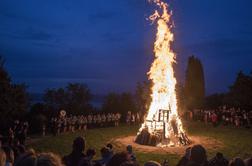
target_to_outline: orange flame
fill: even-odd
[[[162,11],[161,15],[157,10],[148,18],[153,22],[157,20],[157,27],[156,40],[154,44],[154,50],[155,58],[148,73],[149,79],[152,79],[153,85],[151,88],[152,93],[151,96],[152,100],[150,105],[146,119],[139,131],[141,133],[142,129],[147,127],[149,132],[152,133],[158,128],[162,126],[157,124],[153,125],[153,121],[158,121],[158,112],[160,109],[165,110],[170,110],[169,117],[167,121],[165,122],[167,127],[165,129],[165,138],[170,138],[172,134],[175,135],[172,128],[171,121],[175,120],[177,126],[178,134],[184,133],[184,131],[181,120],[178,115],[177,108],[177,101],[175,89],[176,84],[176,80],[174,74],[173,64],[175,63],[175,54],[171,48],[171,44],[174,40],[174,36],[171,30],[172,26],[171,21],[171,12],[168,12],[168,4],[159,0],[152,0]],[[177,143],[171,142],[169,144],[175,144]]]

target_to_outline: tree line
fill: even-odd
[[[91,101],[93,96],[90,90],[86,84],[78,83],[70,83],[63,87],[48,89],[43,93],[43,102],[31,104],[31,97],[27,91],[27,86],[24,84],[19,84],[13,83],[4,65],[5,63],[4,59],[0,55],[0,124],[1,128],[5,128],[14,119],[25,119],[39,126],[38,122],[43,123],[49,120],[50,117],[58,115],[60,110],[66,110],[68,114],[76,115],[93,113],[97,111],[104,112],[120,112],[124,118],[128,111],[135,112],[139,112],[143,115],[148,109],[151,99],[150,95],[152,83],[149,81],[140,82],[136,85],[136,89],[134,93],[124,92],[126,93],[110,93],[106,95],[101,108],[98,110],[91,105]],[[252,101],[250,100],[252,97],[252,72],[248,76],[242,72],[239,72],[235,81],[230,87],[228,92],[225,93],[215,94],[209,96],[205,96],[205,86],[204,69],[200,59],[194,56],[190,56],[188,60],[184,84],[177,84],[176,90],[178,101],[179,110],[184,110],[200,108],[216,108],[220,106],[227,105],[233,107],[239,107],[243,109],[252,109]]]

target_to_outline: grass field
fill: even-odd
[[[50,136],[39,139],[37,139],[29,145],[38,151],[44,151],[48,152],[51,151],[59,154],[64,155],[70,152],[73,139],[78,136],[85,136],[87,143],[87,148],[91,147],[97,149],[97,158],[99,158],[99,150],[102,147],[112,139],[119,137],[127,136],[136,134],[139,126],[129,126],[123,125],[119,127],[106,128],[102,128],[89,130],[86,133],[80,132],[63,134],[59,136]],[[231,158],[237,156],[244,158],[251,157],[252,155],[252,129],[237,128],[229,126],[229,127],[220,126],[214,129],[211,125],[206,125],[202,123],[198,122],[190,122],[192,123],[187,123],[185,128],[188,130],[189,135],[204,136],[217,139],[223,142],[224,146],[219,149],[215,150],[207,150],[209,158],[211,157],[218,151],[222,152],[227,158]],[[161,162],[167,159],[171,165],[175,165],[180,157],[179,155],[173,154],[146,153],[137,151],[136,153],[138,161],[141,164],[149,160],[155,160]],[[120,147],[115,145],[116,151],[125,150]]]

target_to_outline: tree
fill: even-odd
[[[84,112],[82,111],[86,111],[86,112],[91,110],[91,106],[90,102],[91,98],[91,94],[89,88],[84,84],[73,83],[69,83],[66,88],[66,97],[65,95],[67,102],[66,109],[75,111],[72,113],[75,113],[80,114]]]
[[[177,99],[178,111],[184,111],[185,109],[185,101],[186,103],[185,94],[185,90],[183,85],[181,84],[176,84],[176,91]]]
[[[29,99],[25,84],[13,84],[10,77],[8,73],[5,69],[4,66],[5,62],[2,56],[0,56],[0,123],[1,127],[5,127],[9,123],[7,122],[11,121],[16,118],[19,119],[23,118],[23,117],[27,110],[29,105]]]
[[[141,83],[138,83],[136,89],[135,93],[136,107],[137,111],[141,112],[144,115],[148,109],[150,105],[151,99],[151,82],[149,81],[147,82],[145,81]]]
[[[121,111],[120,108],[121,110],[120,101],[120,95],[115,93],[109,93],[105,98],[104,102],[103,103],[102,108],[103,112],[104,112],[111,113],[109,112],[115,113]]]
[[[245,75],[241,70],[237,75],[235,82],[230,86],[229,91],[225,99],[225,103],[230,106],[238,108],[237,107],[244,109],[251,109],[252,107],[252,74],[248,75]]]
[[[224,93],[215,93],[217,94],[213,94],[206,97],[204,103],[204,108],[207,109],[216,109],[225,105],[224,100],[226,96],[226,94]]]
[[[185,96],[186,104],[187,108],[191,109],[196,108],[202,107],[205,94],[205,83],[203,67],[201,61],[197,58],[193,56],[190,56],[188,60],[187,70],[186,70],[185,89]]]
[[[32,105],[28,114],[27,113],[27,118],[31,127],[30,130],[31,133],[38,133],[42,131],[42,128],[44,124],[47,124],[52,114],[52,111],[48,110],[47,109],[45,105],[46,104],[40,103],[36,103]]]
[[[50,109],[56,112],[61,110],[62,109],[66,110],[68,113],[73,114],[81,114],[86,113],[92,109],[90,102],[91,98],[91,94],[89,89],[88,88],[85,84],[73,83],[69,83],[65,88],[51,89],[47,89],[45,93],[43,98],[46,105],[48,109]]]
[[[122,119],[125,119],[126,116],[128,111],[135,112],[137,111],[136,107],[136,103],[135,103],[133,95],[129,93],[115,94],[117,93],[109,93],[105,98],[105,100],[102,106],[102,111],[105,112],[109,113],[114,112],[114,113],[118,112],[122,114]]]

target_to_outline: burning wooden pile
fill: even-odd
[[[161,110],[161,108],[158,112],[158,117],[156,121],[154,116],[152,121],[148,120],[144,123],[146,123],[142,130],[139,132],[135,140],[135,142],[142,145],[159,146],[172,146],[187,145],[191,143],[189,139],[185,133],[181,132],[178,131],[176,120],[174,119],[169,122],[169,115],[171,111],[169,110]],[[169,134],[165,133],[169,131]]]

